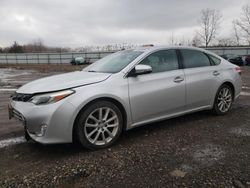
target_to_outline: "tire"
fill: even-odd
[[[117,106],[112,103],[108,101],[98,101],[93,103],[88,106],[81,112],[80,111],[79,117],[76,123],[75,132],[78,141],[83,147],[94,150],[97,149],[101,149],[109,147],[118,139],[122,131],[123,123],[123,118],[121,112]]]
[[[24,134],[26,141],[32,140],[31,139],[31,137],[30,137],[26,128],[25,126],[24,129]]]
[[[216,94],[215,100],[214,101],[213,112],[217,115],[223,115],[225,114],[231,109],[233,101],[233,97],[234,97],[232,88],[228,85],[227,84],[223,84],[218,90]]]

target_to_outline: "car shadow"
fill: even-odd
[[[123,148],[127,148],[132,147],[130,146],[139,142],[143,139],[145,135],[150,134],[158,133],[162,131],[171,131],[171,129],[176,129],[180,127],[185,126],[182,128],[187,128],[187,126],[191,126],[196,123],[201,121],[205,123],[214,118],[217,122],[217,118],[222,119],[222,118],[233,116],[238,113],[239,110],[243,112],[245,108],[249,108],[249,106],[245,106],[242,102],[237,101],[227,115],[223,116],[217,116],[213,114],[210,110],[201,111],[193,113],[188,114],[181,116],[157,122],[151,123],[136,127],[128,131],[123,131],[120,137],[111,147],[107,149],[95,150],[95,151],[83,148],[80,144],[59,144],[43,145],[38,143],[30,142],[24,145],[29,148],[27,152],[35,153],[41,157],[47,158],[58,159],[64,157],[69,157],[75,155],[83,154],[83,155],[92,157],[93,155],[100,156],[111,151],[119,151]],[[22,151],[21,147],[18,151]]]
[[[166,120],[148,124],[131,129],[133,130],[125,131],[123,132],[120,137],[114,145],[112,145],[110,149],[115,150],[119,150],[120,147],[126,147],[126,145],[129,139],[133,139],[139,137],[140,137],[148,133],[152,133],[156,131],[160,131],[167,130],[173,127],[177,126],[181,126],[185,123],[199,120],[203,120],[204,121],[214,116],[210,111],[200,111],[202,112],[198,112],[178,117],[173,118]],[[95,152],[99,152],[107,150],[107,149],[98,150],[94,151],[87,149],[83,148],[81,145],[76,143],[72,144],[57,144],[45,145],[37,143],[33,141],[30,141],[26,144],[30,151],[32,152],[36,152],[40,153],[43,157],[49,156],[47,157],[54,156],[52,157],[69,156],[81,153],[87,153],[87,154]]]
[[[147,124],[133,128],[130,130],[123,132],[123,133],[120,140],[121,140],[124,138],[133,137],[148,134],[146,133],[151,133],[153,132],[166,130],[179,126],[186,126],[187,123],[194,121],[201,121],[199,120],[205,121],[210,118],[216,116],[209,110],[205,110],[207,111],[203,111],[187,114],[185,114],[185,115],[172,118],[152,123]]]

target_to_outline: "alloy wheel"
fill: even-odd
[[[108,107],[102,107],[96,109],[89,114],[84,123],[84,132],[85,136],[89,142],[95,145],[105,145],[109,143],[116,135],[118,132],[119,124],[119,120],[118,116],[115,111]]]
[[[217,101],[217,105],[219,110],[224,113],[228,111],[230,109],[232,102],[232,93],[230,89],[226,87],[225,87],[221,89],[218,95]]]

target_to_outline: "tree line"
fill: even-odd
[[[131,49],[142,45],[126,44],[127,43],[120,44],[116,44],[99,46],[89,45],[82,47],[78,47],[73,49],[69,48],[51,47],[49,47],[43,44],[43,42],[39,39],[38,39],[29,44],[25,45],[19,45],[18,42],[14,41],[14,42],[10,47],[2,48],[0,46],[0,53],[54,53],[73,52],[80,52],[105,51],[109,52],[112,51],[116,51],[126,49]]]
[[[68,52],[72,50],[69,48],[51,47],[44,45],[44,44],[41,39],[36,39],[38,40],[35,40],[31,43],[23,45],[18,44],[18,42],[14,41],[12,45],[8,47],[2,48],[0,46],[0,53],[49,53],[47,52],[53,53],[64,52]]]

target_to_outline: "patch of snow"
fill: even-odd
[[[250,89],[250,87],[244,86],[242,86],[242,89]]]
[[[198,162],[205,165],[210,165],[214,163],[214,162],[219,160],[225,157],[225,153],[222,149],[221,147],[212,144],[208,144],[204,146],[198,146],[196,147],[193,155],[193,159]]]
[[[241,92],[240,95],[245,96],[250,96],[250,93],[248,92]]]
[[[14,88],[0,88],[0,91],[16,91],[18,89]]]
[[[244,126],[232,128],[230,131],[230,133],[234,134],[238,136],[250,136],[250,127],[246,125],[242,125]]]
[[[21,70],[17,70],[11,69],[2,68],[4,69],[0,69],[0,80],[3,82],[7,82],[10,78],[18,76],[26,75],[30,75],[32,73],[30,72],[25,71]]]
[[[20,144],[26,142],[26,139],[23,137],[17,137],[15,138],[11,138],[3,140],[0,140],[0,148],[2,148],[13,145]]]

